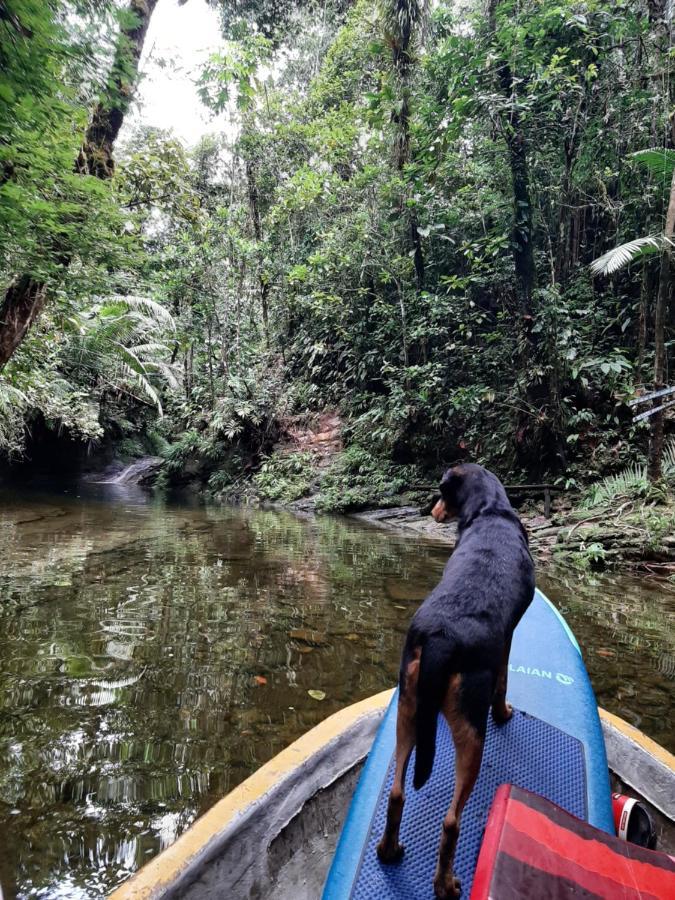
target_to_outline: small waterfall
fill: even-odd
[[[105,474],[95,479],[96,483],[105,484],[143,484],[153,479],[164,464],[164,460],[160,457],[144,457],[128,465],[121,470],[113,474]]]

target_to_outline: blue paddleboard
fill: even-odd
[[[614,834],[606,753],[595,698],[575,637],[552,603],[537,589],[534,600],[514,633],[510,659],[507,697],[515,709],[512,719],[503,726],[495,726],[490,716],[480,776],[463,813],[454,869],[462,883],[462,897],[469,897],[482,836],[495,792],[499,784],[510,783],[540,794],[576,816],[609,833]],[[454,748],[445,720],[439,715],[436,756],[431,778],[419,792],[412,787],[413,758],[408,768],[400,839],[407,850],[400,864],[385,866],[378,861],[375,849],[384,829],[388,795],[393,778],[397,695],[393,696],[360,777],[324,888],[323,900],[433,900],[432,885],[442,821],[450,804],[454,785]]]

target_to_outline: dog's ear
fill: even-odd
[[[432,510],[432,515],[437,522],[443,522],[448,519],[455,518],[458,514],[459,503],[458,502],[458,490],[463,480],[463,473],[460,465],[446,471],[443,476],[440,483],[440,489],[441,497]]]
[[[461,465],[450,468],[446,471],[443,476],[440,483],[440,488],[441,496],[449,503],[453,506],[456,506],[457,493],[464,479],[464,471]]]

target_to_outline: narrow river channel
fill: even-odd
[[[92,486],[53,493],[0,491],[0,884],[5,898],[100,898],[175,838],[202,812],[293,739],[339,708],[395,684],[402,637],[413,610],[439,577],[448,555],[447,548],[413,537],[393,535],[343,517],[300,518],[289,513],[168,503],[128,488]],[[551,568],[539,571],[538,583],[567,617],[581,645],[600,704],[633,723],[670,749],[675,751],[675,584],[642,577],[583,575]],[[309,690],[325,693],[323,701],[309,696]]]

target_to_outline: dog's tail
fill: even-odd
[[[431,774],[435,753],[437,722],[438,715],[448,687],[448,678],[451,671],[454,642],[448,635],[437,633],[429,636],[422,648],[417,688],[416,729],[416,756],[413,782],[415,789],[421,788],[427,781]]]

